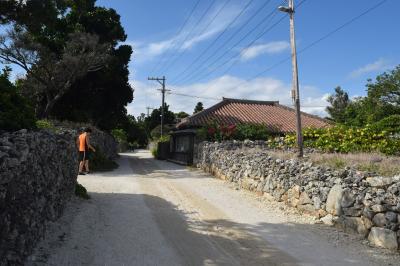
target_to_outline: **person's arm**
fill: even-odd
[[[80,147],[79,148],[80,144],[79,135],[76,140],[76,144],[78,151]]]
[[[89,138],[89,136],[86,136],[86,142],[89,149],[90,149],[94,152],[96,152],[95,148],[94,147],[90,145]]]

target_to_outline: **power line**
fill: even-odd
[[[342,29],[348,26],[362,17],[366,15],[379,7],[384,4],[388,0],[383,0],[381,1],[375,5],[369,8],[355,17],[349,20],[343,24],[331,31],[321,37],[300,50],[298,53],[298,55],[303,53],[319,43],[323,41]],[[237,88],[244,84],[250,80],[258,77],[275,68],[291,59],[291,56],[289,56],[276,63],[253,76],[251,78],[244,81],[234,88]],[[305,0],[302,2],[307,1]]]
[[[227,30],[231,28],[231,27],[247,9],[254,1],[255,0],[251,0],[247,2],[247,3],[241,10],[230,22],[220,34],[215,38],[213,42],[212,42],[204,49],[200,53],[189,65],[184,71],[173,77],[173,80],[178,77],[182,75],[188,71],[203,55],[207,53],[210,48],[214,46],[217,42],[227,31]],[[254,15],[250,17],[252,18],[256,17]],[[260,11],[262,9],[261,7]]]
[[[180,35],[194,13],[197,7],[200,2],[200,0],[197,0],[197,1],[191,10],[189,14],[186,18],[184,22],[181,27],[175,35],[176,37]],[[150,73],[153,73],[161,64],[163,62],[162,59],[160,59],[158,64],[156,64],[153,68]],[[175,45],[177,41],[177,37],[173,42],[171,47],[170,50],[175,48]],[[169,56],[169,58],[168,61],[170,58]],[[171,54],[170,52],[169,54]]]
[[[284,15],[276,22],[270,27],[266,30],[264,31],[260,34],[253,40],[250,43],[240,50],[240,52],[236,55],[229,57],[229,59],[218,65],[211,70],[210,70],[203,76],[199,76],[194,80],[191,81],[197,81],[205,78],[209,76],[216,70],[224,66],[236,58],[238,58],[239,60],[241,53],[250,47],[258,40],[268,32],[274,28],[281,22],[285,19],[287,15]],[[223,73],[225,74],[235,65],[237,61],[233,61],[232,65]]]
[[[217,1],[213,0],[209,6],[207,8],[202,14],[195,24],[195,25],[189,32],[181,43],[177,51],[179,51],[181,50],[188,39],[192,34],[196,28],[197,29],[199,27],[200,23],[209,11],[211,8],[216,2]],[[167,70],[171,64],[170,65],[170,61],[165,61],[167,62],[166,67]],[[175,62],[177,57],[179,58],[179,54],[172,62],[174,63]],[[175,51],[175,55],[177,54]],[[173,58],[172,56],[171,58]],[[162,67],[161,69],[163,69]]]
[[[227,44],[240,32],[269,4],[271,0],[264,3],[255,13],[251,15],[249,19],[244,23],[243,23],[241,27],[231,34],[229,38],[222,43],[218,48],[200,63],[197,69],[180,79],[174,81],[176,82],[180,81],[181,82],[189,80],[197,73],[203,73],[209,67],[213,65],[231,51],[239,44],[256,30],[263,24],[274,17],[271,15],[277,11],[275,9],[267,15],[263,17],[261,21],[258,23],[232,46],[228,50],[224,49]],[[224,53],[218,57],[211,63],[206,65],[207,61],[220,52],[220,51],[224,51]]]
[[[198,36],[200,36],[206,32],[206,31],[212,24],[218,16],[231,0],[227,0],[215,14],[211,20],[209,22],[203,29],[199,34],[198,32]],[[178,57],[175,58],[175,59],[169,66],[165,71],[167,71],[173,66],[175,62],[179,59],[186,53],[187,49],[186,49],[181,53],[180,53]]]
[[[199,96],[187,94],[174,92],[169,92],[166,94],[171,94],[181,96],[195,98],[201,99],[216,100],[222,100],[222,98],[215,98],[211,97]]]

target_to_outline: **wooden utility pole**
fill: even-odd
[[[289,0],[289,7],[279,7],[279,10],[288,13],[290,17],[290,38],[292,54],[292,98],[294,105],[295,109],[296,121],[296,129],[298,152],[298,156],[303,158],[303,141],[301,120],[300,101],[299,89],[298,72],[297,57],[295,35],[294,17],[295,11],[294,4],[294,0]]]
[[[160,133],[162,138],[163,134],[163,130],[164,118],[164,114],[165,96],[165,92],[169,90],[166,90],[165,87],[165,76],[164,76],[161,78],[148,77],[148,80],[154,80],[158,82],[162,87],[162,88],[158,90],[160,90],[162,94],[162,98],[161,113],[161,131]]]

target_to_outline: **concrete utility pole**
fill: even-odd
[[[150,107],[146,107],[147,111],[147,117],[151,116],[150,115],[150,110],[154,110],[154,108]]]
[[[295,105],[296,121],[297,144],[298,148],[298,156],[303,158],[303,141],[301,121],[300,101],[299,88],[298,74],[297,57],[295,36],[294,17],[295,10],[294,5],[294,0],[289,0],[289,6],[287,7],[281,6],[278,8],[280,11],[288,13],[290,17],[290,36],[292,55],[292,72],[293,70],[292,77],[292,99]]]
[[[170,91],[165,89],[165,76],[164,76],[161,78],[148,77],[148,80],[153,80],[157,81],[161,86],[162,84],[162,89],[158,89],[161,91],[162,95],[161,115],[161,133],[160,131],[161,137],[163,136],[163,132],[164,116],[164,111],[165,93],[166,91]]]

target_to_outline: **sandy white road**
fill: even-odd
[[[79,181],[87,188],[92,198],[88,201],[74,200],[68,207],[62,218],[50,227],[45,240],[40,244],[35,254],[28,259],[27,265],[400,265],[400,259],[398,255],[364,246],[355,236],[346,235],[326,226],[312,224],[312,218],[305,218],[289,211],[281,210],[278,205],[258,198],[247,192],[235,190],[229,185],[197,170],[192,170],[171,163],[153,160],[147,150],[129,154],[122,154],[119,162],[120,166],[116,171],[79,177]]]

